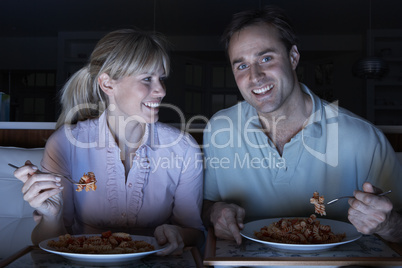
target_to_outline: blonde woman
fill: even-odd
[[[62,112],[58,120],[56,132],[49,138],[41,164],[44,171],[63,175],[77,181],[87,172],[94,172],[97,182],[95,191],[77,192],[72,184],[62,177],[38,172],[38,168],[27,161],[25,166],[15,170],[15,176],[24,182],[23,191],[25,200],[35,209],[35,218],[37,225],[32,234],[32,241],[36,244],[45,239],[68,233],[76,234],[97,233],[107,230],[132,233],[139,228],[154,229],[154,235],[159,243],[168,245],[161,255],[181,253],[184,246],[197,244],[203,240],[203,227],[200,215],[202,200],[202,156],[193,138],[172,127],[158,122],[158,110],[162,100],[166,94],[164,80],[169,74],[169,58],[165,48],[164,39],[158,35],[131,29],[112,31],[98,42],[87,65],[72,76],[63,89],[61,98]]]

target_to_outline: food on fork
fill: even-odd
[[[136,253],[156,250],[154,246],[142,240],[132,240],[132,237],[126,233],[112,233],[111,230],[103,233],[99,236],[72,236],[68,234],[60,236],[58,241],[52,240],[48,241],[47,245],[59,251],[72,253],[95,254],[113,254]]]
[[[260,240],[279,243],[294,244],[324,244],[341,242],[345,238],[346,234],[334,234],[332,231],[330,226],[321,224],[314,213],[308,218],[288,218],[290,219],[283,218],[276,222],[271,223],[269,226],[265,226],[260,229],[260,231],[255,231],[254,234]]]
[[[319,196],[319,193],[314,191],[312,199],[311,197],[310,199],[310,203],[313,204],[314,204],[315,209],[315,213],[322,215],[320,216],[326,215],[324,201],[324,196]]]
[[[96,175],[92,172],[88,172],[88,174],[84,174],[79,181],[76,191],[79,192],[81,192],[85,187],[85,191],[87,192],[91,190],[95,191],[97,187],[95,183],[97,182],[95,176]]]

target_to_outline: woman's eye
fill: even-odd
[[[151,77],[147,77],[143,79],[146,81],[151,81],[153,79]]]

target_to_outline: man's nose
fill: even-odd
[[[261,82],[260,81],[264,74],[263,73],[260,66],[257,64],[252,64],[250,68],[250,80],[255,83]]]

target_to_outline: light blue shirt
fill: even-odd
[[[217,113],[213,116],[204,130],[204,159],[206,169],[204,175],[204,200],[233,202],[246,209],[246,221],[264,218],[308,216],[314,213],[314,206],[308,202],[316,190],[328,201],[339,196],[352,195],[354,190],[361,189],[364,182],[368,181],[385,191],[390,189],[394,192],[389,195],[396,208],[402,208],[402,169],[392,148],[383,133],[370,123],[339,107],[321,100],[302,84],[302,90],[312,97],[313,111],[305,128],[298,133],[284,146],[282,157],[270,140],[261,130],[261,126],[256,110],[245,101]],[[327,218],[346,220],[349,206],[346,199],[326,206]]]

